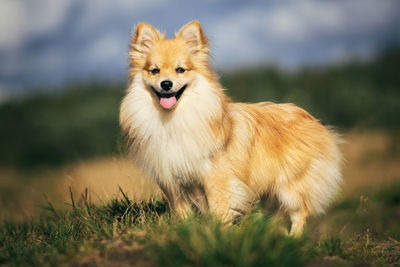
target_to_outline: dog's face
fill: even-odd
[[[191,22],[186,25],[177,33],[173,39],[167,39],[149,24],[141,23],[137,26],[136,33],[132,38],[132,42],[130,54],[130,60],[132,76],[141,71],[145,86],[154,95],[161,107],[167,110],[173,109],[177,105],[179,100],[184,96],[185,90],[190,90],[190,87],[196,78],[196,73],[200,72],[208,67],[208,42],[198,22]]]

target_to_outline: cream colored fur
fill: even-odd
[[[291,104],[276,104],[267,102],[255,104],[233,103],[225,95],[215,76],[204,59],[208,52],[207,39],[196,21],[187,25],[171,40],[166,39],[148,24],[140,24],[133,39],[131,55],[131,82],[126,95],[121,105],[120,118],[122,128],[126,135],[132,158],[148,177],[157,182],[165,194],[173,211],[183,216],[194,208],[209,209],[224,220],[228,220],[247,211],[255,199],[263,194],[268,193],[278,198],[282,206],[288,213],[292,222],[291,234],[301,235],[307,216],[322,213],[338,191],[341,179],[340,170],[341,155],[338,146],[339,139],[336,134],[303,110]],[[167,78],[181,87],[184,82],[187,87],[173,110],[166,110],[159,105],[157,96],[150,88]],[[184,75],[177,74],[173,71],[180,64],[188,67]],[[161,66],[159,75],[154,75],[149,72],[153,66]]]

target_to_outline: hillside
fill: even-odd
[[[272,66],[249,69],[221,74],[221,81],[230,96],[237,101],[261,101],[292,102],[304,108],[319,119],[344,130],[354,128],[375,128],[398,131],[400,126],[398,118],[400,113],[400,60],[400,48],[386,49],[381,55],[367,62],[350,62],[339,65],[321,68],[303,68],[293,74]],[[107,155],[120,154],[124,147],[120,134],[118,119],[119,106],[126,85],[122,83],[115,84],[88,83],[68,86],[60,93],[33,95],[3,103],[0,107],[0,164],[4,166],[15,166],[29,168],[46,165],[55,165],[76,160]]]

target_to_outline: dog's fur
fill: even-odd
[[[297,235],[301,234],[307,216],[322,213],[337,192],[341,179],[340,170],[341,154],[338,148],[339,138],[333,131],[326,127],[304,110],[292,104],[277,104],[266,102],[253,104],[233,103],[225,94],[209,64],[208,41],[198,22],[194,21],[187,24],[171,39],[167,39],[149,24],[140,22],[132,39],[130,54],[130,85],[121,106],[120,115],[120,122],[127,139],[131,154],[134,160],[144,173],[158,183],[168,200],[171,209],[179,215],[184,215],[194,207],[207,208],[225,221],[248,210],[251,204],[259,196],[266,193],[276,196],[281,205],[288,213],[292,222],[291,233]],[[172,94],[182,89],[183,93],[172,108],[162,107],[160,96],[165,93],[160,86],[162,80],[173,81]],[[185,69],[184,73],[178,73],[177,67]],[[159,73],[151,73],[154,68],[159,69]]]

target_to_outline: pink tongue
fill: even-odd
[[[176,98],[174,95],[173,97],[167,98],[161,97],[160,100],[160,105],[165,108],[168,109],[172,107],[176,104]]]

